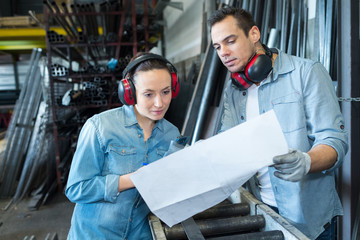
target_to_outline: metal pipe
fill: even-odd
[[[305,2],[304,4],[304,18],[303,33],[302,48],[301,57],[305,58],[306,56],[307,37],[308,23],[308,7],[307,9]]]
[[[303,17],[302,12],[302,1],[300,1],[296,4],[298,4],[297,21],[297,33],[296,50],[296,56],[300,56],[300,52],[301,40],[302,40],[301,35],[302,31],[301,33],[302,17]]]
[[[266,45],[270,48],[274,48],[279,46],[279,37],[280,31],[278,29],[272,28],[271,28],[268,41]]]
[[[261,41],[264,43],[266,43],[268,38],[268,29],[269,25],[270,13],[272,5],[272,1],[267,1],[264,10],[264,15],[262,23],[262,36]]]
[[[95,35],[98,36],[99,34],[98,28],[99,28],[97,19],[97,15],[91,15],[91,17],[90,17],[92,21],[94,28]],[[92,2],[88,5],[88,9],[91,11],[89,12],[96,13],[95,6],[93,2]]]
[[[14,135],[14,133],[16,126],[17,121],[19,117],[20,111],[19,107],[20,108],[23,102],[25,94],[25,89],[29,83],[29,79],[31,74],[32,74],[33,68],[34,63],[37,58],[38,53],[38,49],[33,48],[29,64],[29,69],[26,74],[23,86],[17,101],[16,102],[11,119],[10,123],[7,130],[5,138],[6,140],[6,146],[1,163],[0,168],[0,185],[3,181],[5,172],[4,172],[6,168],[5,167],[7,163],[9,151],[12,144],[12,140]]]
[[[275,231],[256,232],[252,233],[248,233],[232,235],[217,237],[211,238],[207,238],[207,240],[284,240],[285,238],[283,233],[279,230],[273,230]]]
[[[318,0],[317,3],[318,3],[317,8],[318,10],[319,8],[319,26],[319,32],[318,30],[319,36],[318,40],[319,42],[319,47],[318,49],[314,49],[318,52],[319,56],[319,60],[323,65],[324,61],[324,52],[325,34],[325,0]]]
[[[73,32],[75,35],[75,36],[79,37],[79,32],[77,30],[77,26],[75,22],[73,21],[72,16],[69,15],[68,17],[70,24],[69,23],[70,28]],[[69,12],[65,2],[62,2],[61,5],[63,9],[66,14],[69,14]],[[66,17],[64,17],[64,21],[66,21]]]
[[[24,91],[26,90],[26,94],[24,98],[24,104],[21,105],[19,119],[17,123],[17,128],[14,135],[13,139],[17,141],[12,145],[9,154],[9,159],[11,159],[7,168],[6,174],[7,174],[6,184],[2,184],[0,187],[1,195],[4,196],[8,196],[12,195],[14,183],[19,171],[20,166],[22,166],[22,155],[27,147],[29,135],[31,131],[30,125],[34,115],[37,111],[38,104],[36,100],[39,99],[38,95],[40,95],[42,91],[38,91],[38,87],[40,84],[40,71],[37,65],[41,52],[37,54],[34,68],[35,70],[33,77],[31,79],[33,80],[31,89],[23,89]],[[40,92],[40,94],[36,94],[36,92]]]
[[[54,16],[55,21],[62,27],[63,27],[63,28],[69,37],[73,37],[72,36],[71,30],[70,32],[63,23],[61,19],[57,16]],[[55,13],[54,9],[51,6],[47,0],[44,0],[43,2],[46,7],[47,5],[47,7],[53,15]]]
[[[193,216],[194,219],[201,219],[220,218],[231,217],[238,216],[242,216],[250,214],[250,208],[249,204],[245,203],[238,203],[240,204],[235,204],[221,205],[210,208],[205,211],[204,211]]]
[[[265,218],[261,215],[254,215],[252,216],[236,217],[220,219],[200,220],[195,221],[204,237],[212,236],[217,235],[235,233],[239,233],[247,231],[257,231],[265,226]],[[187,239],[184,231],[180,223],[170,228],[167,226],[165,226],[164,231],[166,236],[168,240],[177,239]]]
[[[207,71],[208,71],[204,76],[200,76],[206,82],[204,87],[202,96],[200,104],[198,110],[198,117],[197,117],[192,138],[191,140],[191,144],[195,143],[196,141],[200,139],[201,133],[205,121],[207,111],[210,104],[211,97],[213,92],[216,85],[217,75],[221,66],[221,63],[213,47],[209,43],[208,50],[209,60]],[[195,95],[197,93],[194,91]]]
[[[283,3],[282,18],[282,22],[281,35],[280,48],[282,51],[286,51],[287,47],[287,35],[288,23],[289,5],[289,1],[284,0]]]
[[[84,25],[83,20],[76,14],[79,13],[78,9],[75,4],[71,4],[70,6],[71,8],[73,13],[76,13],[75,17],[77,24],[77,26],[81,28],[83,32],[84,30]]]
[[[60,22],[60,24],[69,35],[74,39],[76,39],[76,35],[78,35],[74,31],[70,26],[65,17],[66,16],[57,16],[57,18]],[[62,13],[57,5],[58,4],[54,1],[52,1],[51,4],[54,10],[54,13],[60,14]]]
[[[326,5],[326,22],[325,31],[324,54],[324,60],[323,62],[325,67],[328,72],[330,72],[330,68],[331,48],[331,40],[332,42],[331,36],[332,30],[333,10],[333,0],[327,0]]]
[[[37,169],[38,165],[37,163],[39,158],[38,153],[42,152],[40,148],[43,146],[42,142],[44,137],[45,131],[46,121],[45,108],[46,110],[45,102],[42,102],[39,109],[30,142],[29,149],[27,153],[20,177],[19,183],[17,185],[16,191],[14,197],[14,202],[16,203],[22,199],[24,195],[28,193],[28,188],[24,188],[32,182],[32,178],[30,178],[32,172],[33,172]]]

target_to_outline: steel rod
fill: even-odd
[[[247,231],[258,231],[265,226],[265,218],[261,215],[251,215],[253,216],[236,217],[220,219],[200,220],[195,221],[204,237],[216,235],[235,233],[239,233]],[[164,231],[166,236],[168,240],[177,239],[186,239],[186,235],[180,223],[170,228],[165,225]]]
[[[205,211],[204,211],[193,216],[193,218],[197,220],[200,219],[221,218],[227,217],[242,216],[250,214],[250,208],[249,204],[245,203],[240,203],[238,204],[233,204],[221,205],[210,208]]]
[[[283,233],[279,230],[274,230],[272,231],[256,232],[252,233],[248,233],[231,235],[218,237],[211,238],[207,238],[207,240],[284,240],[285,238]]]

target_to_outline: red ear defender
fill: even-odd
[[[245,90],[249,88],[253,83],[253,82],[248,79],[245,75],[244,72],[239,72],[235,73],[231,73],[231,76],[232,84],[236,86],[237,88],[241,90]]]
[[[272,62],[271,58],[267,55],[261,54],[256,54],[250,61],[246,66],[245,69],[245,74],[248,79],[253,82],[260,82],[266,78],[272,69]]]
[[[130,79],[129,79],[126,78],[121,80],[118,86],[118,95],[121,102],[125,105],[134,105],[136,102],[135,87],[133,83]]]
[[[245,90],[249,88],[253,83],[258,83],[265,79],[268,76],[272,69],[272,53],[270,49],[266,45],[262,45],[266,53],[267,54],[256,54],[251,57],[245,68],[244,72],[232,73],[231,78],[232,82],[235,86],[241,90]]]
[[[177,74],[175,72],[171,72],[172,82],[172,98],[175,98],[178,94],[180,89],[180,85],[178,80],[177,78]]]

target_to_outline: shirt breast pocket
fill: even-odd
[[[129,146],[113,145],[113,144],[109,146],[109,157],[108,168],[110,172],[121,175],[133,172],[137,169],[135,169],[136,163],[136,148],[134,147]]]
[[[303,101],[301,96],[299,92],[295,92],[272,100],[272,105],[283,132],[288,133],[300,130],[306,128],[306,117],[305,112],[303,106]]]

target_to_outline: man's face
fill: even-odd
[[[238,27],[237,22],[235,18],[231,16],[227,16],[226,18],[219,22],[213,25],[211,29],[211,35],[213,46],[216,50],[218,55],[225,66],[230,72],[236,72],[243,71],[249,59],[255,51],[255,44],[258,40],[256,36],[253,33],[254,28],[258,31],[257,27],[252,28],[249,32],[249,37],[246,36],[243,30]]]

